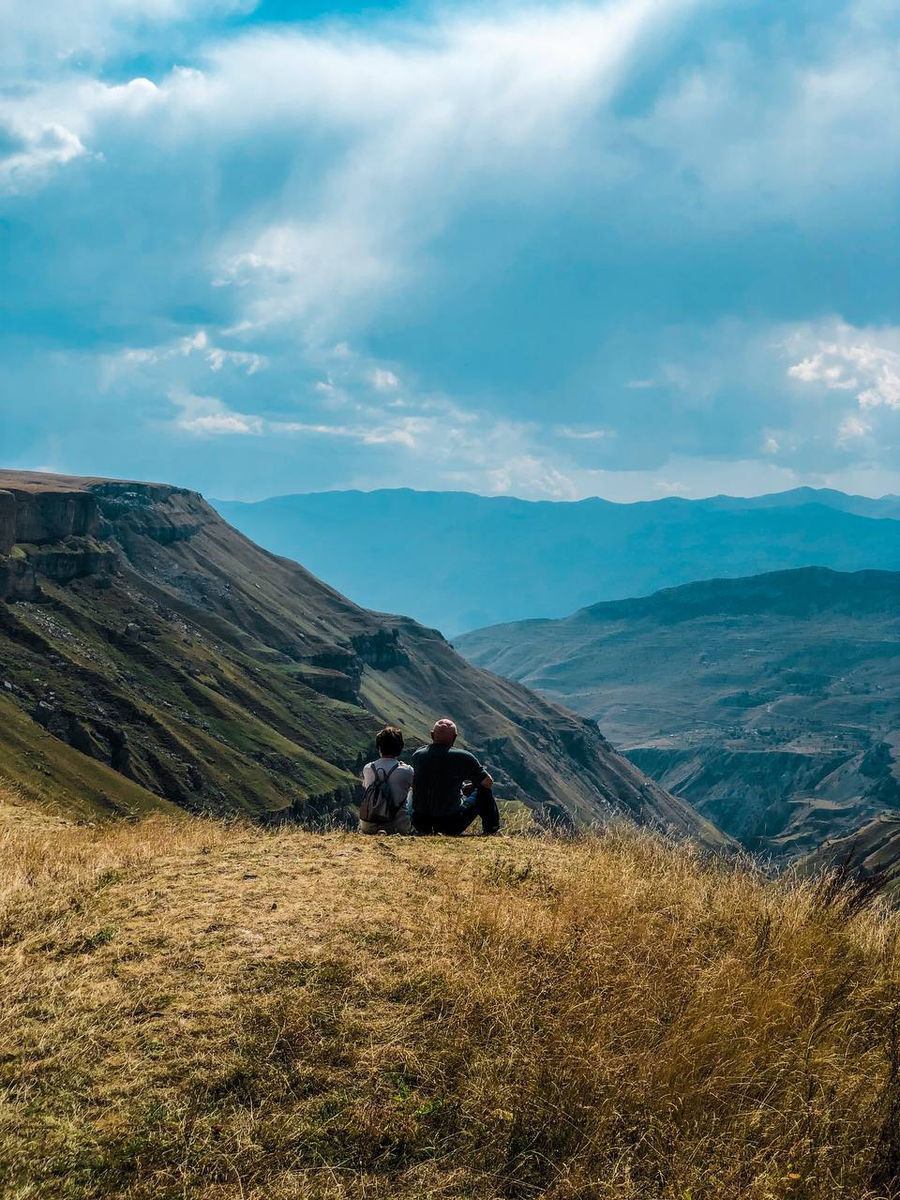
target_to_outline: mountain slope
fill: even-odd
[[[900,503],[895,496],[877,500],[806,489],[754,498],[715,497],[698,501],[669,498],[653,502],[618,504],[595,498],[575,503],[539,502],[456,493],[422,493],[402,489],[371,492],[338,492],[277,497],[254,504],[217,502],[220,513],[259,544],[300,561],[361,604],[382,611],[403,611],[451,636],[483,625],[539,617],[561,617],[584,605],[603,600],[622,599],[713,576],[733,577],[816,564],[847,571],[869,568],[900,569],[900,522],[884,518],[900,516]],[[381,546],[394,546],[403,569],[384,570]]]
[[[404,723],[411,741],[425,738],[432,720],[446,711],[457,716],[467,741],[491,764],[502,797],[524,803],[540,821],[556,817],[587,824],[621,812],[720,844],[720,835],[612,751],[596,726],[464,662],[440,636],[406,618],[374,615],[351,603],[296,564],[268,554],[229,527],[196,493],[170,486],[0,473],[0,599],[0,693],[16,718],[0,724],[3,770],[31,793],[56,793],[62,807],[77,813],[134,811],[163,802],[200,812],[343,814],[357,793],[357,774],[380,720]],[[92,778],[85,782],[83,763],[91,764]]]
[[[460,649],[476,663],[522,681],[600,721],[615,744],[662,785],[690,801],[748,847],[790,854],[810,850],[827,837],[842,835],[885,808],[900,807],[900,784],[894,754],[900,739],[900,574],[881,572],[840,573],[812,568],[735,580],[714,580],[663,591],[650,597],[595,605],[560,621],[532,621],[485,629],[459,638]]]
[[[854,878],[873,888],[896,904],[900,896],[900,812],[884,812],[843,837],[826,841],[803,860],[801,867],[804,873],[813,876],[825,871],[837,873],[838,879]]]

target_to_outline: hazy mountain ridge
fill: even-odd
[[[431,720],[448,710],[459,718],[466,740],[491,763],[502,797],[521,801],[541,820],[556,816],[587,824],[624,813],[720,844],[722,839],[685,804],[668,796],[612,750],[595,726],[513,684],[472,667],[437,633],[403,617],[383,617],[359,608],[296,564],[266,553],[227,525],[196,493],[163,485],[8,474],[0,474],[4,538],[0,569],[0,695],[3,771],[28,792],[82,816],[176,806],[212,813],[344,813],[357,792],[357,775],[380,719],[403,722],[411,741],[424,740]]]
[[[522,681],[601,721],[614,743],[662,785],[685,798],[750,847],[782,853],[808,851],[827,838],[845,834],[886,808],[900,807],[900,784],[894,754],[900,739],[900,574],[885,572],[836,573],[821,567],[732,580],[712,580],[663,591],[651,597],[594,605],[563,620],[515,623],[476,631],[457,640],[461,649],[475,662]]]
[[[261,545],[301,561],[359,603],[380,611],[403,611],[449,635],[489,624],[540,617],[559,618],[593,602],[651,594],[662,588],[717,576],[741,577],[776,570],[817,565],[848,571],[870,568],[900,569],[900,504],[898,497],[871,499],[828,490],[802,489],[753,498],[716,497],[696,501],[672,498],[623,505],[596,498],[575,502],[530,501],[468,494],[394,490],[315,493],[277,497],[256,503],[214,502],[224,517]],[[396,571],[385,568],[385,549],[399,560]]]

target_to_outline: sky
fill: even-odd
[[[900,491],[900,11],[894,0],[605,0],[599,3],[353,3],[349,0],[0,0],[0,462],[9,467],[174,481],[218,498],[252,499],[289,492],[399,486],[554,499],[754,494],[808,484],[876,495]]]

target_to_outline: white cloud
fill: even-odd
[[[400,380],[394,372],[383,368],[376,367],[372,374],[372,381],[373,385],[377,390],[382,391],[395,389],[400,385]]]
[[[829,336],[819,336],[814,351],[788,368],[788,376],[806,384],[817,384],[829,390],[854,391],[861,410],[882,408],[900,410],[900,326],[876,330],[859,329],[837,320],[828,331]],[[810,338],[810,330],[794,335],[793,342]]]
[[[168,38],[178,24],[240,7],[225,0],[4,0],[12,34],[0,49],[0,68],[33,67],[24,84],[0,91],[0,124],[7,132],[0,186],[16,194],[19,278],[23,312],[61,314],[65,330],[99,314],[86,342],[105,369],[108,404],[141,396],[141,429],[150,429],[171,388],[196,399],[162,427],[209,438],[229,435],[291,443],[332,441],[395,450],[411,481],[555,495],[654,487],[645,467],[692,486],[728,477],[722,462],[757,457],[760,480],[823,477],[862,453],[889,461],[891,414],[900,407],[900,338],[895,331],[796,319],[822,304],[819,270],[805,292],[780,280],[800,259],[773,260],[798,227],[822,255],[882,235],[900,164],[900,84],[884,1],[837,3],[817,22],[760,4],[762,37],[728,28],[728,5],[685,0],[438,7],[421,16],[237,31]],[[553,369],[542,375],[531,292],[511,295],[534,262],[563,299],[542,312]],[[69,413],[89,404],[51,355],[40,354],[24,396],[59,394]],[[521,319],[521,361],[536,362],[535,380],[503,377],[519,358],[503,325]],[[38,230],[54,259],[30,265],[23,230]],[[755,318],[768,286],[786,326]],[[568,346],[569,328],[580,326],[605,347]],[[151,79],[127,76],[182,57],[186,64]],[[665,280],[685,271],[685,286],[666,311]],[[593,471],[613,447],[623,474]],[[142,65],[116,76],[131,47],[142,50]],[[602,287],[577,290],[566,281],[595,273]],[[756,258],[759,229],[777,231]],[[841,289],[857,267],[848,248]],[[456,307],[432,312],[457,287]],[[678,262],[664,254],[666,242],[678,243]],[[594,290],[613,299],[591,308]]]
[[[11,132],[20,140],[20,148],[0,159],[0,192],[15,193],[39,184],[57,167],[66,165],[74,160],[85,156],[88,152],[78,135],[58,122],[52,121],[19,128],[10,125]]]
[[[209,346],[209,339],[205,330],[201,329],[194,334],[185,337],[179,340],[177,349],[182,354],[186,356],[196,350],[203,351]]]
[[[853,414],[847,416],[841,421],[838,432],[837,442],[838,446],[845,446],[868,436],[871,431],[871,426]]]
[[[205,48],[205,70],[179,68],[157,82],[141,78],[119,86],[79,78],[30,91],[26,98],[0,102],[0,117],[15,122],[28,113],[67,123],[82,145],[101,155],[108,138],[164,147],[170,154],[191,157],[254,139],[283,138],[287,160],[298,159],[279,195],[267,197],[265,221],[238,222],[223,238],[210,281],[244,291],[244,328],[267,327],[303,320],[321,336],[358,303],[407,284],[427,245],[481,188],[494,187],[518,195],[513,176],[547,177],[577,168],[577,143],[627,73],[637,49],[704,0],[611,0],[604,4],[570,3],[556,9],[531,6],[497,16],[445,15],[429,25],[397,25],[372,33],[308,32],[299,27],[248,33]],[[159,0],[142,15],[173,21],[205,6]],[[127,5],[108,2],[95,15],[101,31],[119,24]],[[311,142],[318,159],[313,176],[302,168],[304,144]]]
[[[900,409],[900,353],[883,351],[877,364],[873,363],[870,371],[871,385],[863,390],[858,397],[861,409],[870,409],[883,406],[895,410]]]
[[[579,429],[564,425],[555,427],[553,432],[559,437],[579,441],[605,441],[616,437],[616,431],[608,429]]]
[[[502,465],[485,472],[483,485],[480,490],[493,495],[525,495],[554,500],[572,500],[578,497],[577,483],[567,473],[552,466],[544,457],[535,455],[518,455]]]
[[[433,425],[432,421],[413,418],[394,424],[380,423],[373,415],[372,424],[342,425],[296,421],[267,421],[264,427],[267,432],[274,435],[306,435],[354,441],[364,446],[399,445],[416,450],[421,435],[431,432]]]
[[[244,368],[247,374],[251,375],[264,368],[267,364],[267,359],[263,356],[251,352],[228,350],[217,347],[211,347],[206,356],[212,371],[221,371],[224,366],[231,365]]]
[[[849,379],[844,378],[843,373],[844,369],[842,364],[825,365],[826,359],[826,352],[822,351],[795,364],[788,369],[788,375],[806,383],[822,383],[828,388],[851,389],[858,384],[855,378]]]
[[[181,417],[176,424],[180,430],[201,436],[209,436],[259,434],[261,429],[258,423],[252,422],[242,414],[230,413],[212,413],[189,418]]]
[[[246,375],[253,375],[269,366],[266,356],[254,352],[224,348],[212,344],[206,330],[200,329],[193,334],[179,338],[172,342],[153,347],[133,347],[118,352],[107,359],[105,376],[107,384],[125,369],[132,367],[152,366],[180,358],[190,358],[195,355],[205,361],[211,371],[220,372],[226,365],[242,369]]]
[[[478,468],[493,468],[497,459],[504,460],[531,437],[531,427],[497,420],[488,415],[464,411],[450,401],[437,398],[419,401],[416,413],[401,412],[382,405],[374,395],[369,402],[358,402],[354,405],[356,420],[342,423],[286,419],[268,414],[252,414],[232,409],[219,397],[200,395],[181,389],[171,389],[170,402],[179,410],[173,424],[178,431],[205,437],[232,435],[275,438],[320,438],[353,442],[365,447],[396,446],[416,455],[437,469],[462,457]]]
[[[199,437],[212,437],[242,435],[260,435],[264,432],[263,422],[258,418],[231,411],[216,397],[200,396],[184,392],[173,391],[170,395],[171,402],[181,411],[174,423],[177,430]]]

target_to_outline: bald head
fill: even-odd
[[[431,732],[432,740],[436,745],[452,745],[455,741],[458,735],[458,730],[456,725],[450,718],[441,718],[435,724]]]

